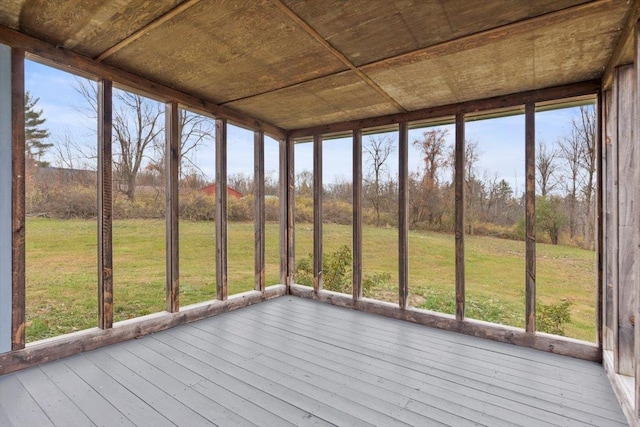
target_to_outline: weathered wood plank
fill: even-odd
[[[294,282],[295,268],[295,171],[294,167],[295,163],[295,158],[294,139],[287,137],[286,141],[287,161],[286,166],[287,188],[286,208],[287,210],[286,224],[287,232],[287,278],[286,285],[288,294],[288,288]]]
[[[507,95],[434,107],[412,111],[407,113],[401,113],[325,125],[290,130],[288,134],[290,138],[298,139],[307,138],[315,134],[344,134],[349,133],[356,129],[374,128],[395,125],[404,121],[409,122],[441,118],[455,115],[460,112],[465,113],[512,108],[517,108],[528,102],[542,102],[593,94],[600,89],[600,80],[591,80],[575,83],[539,89]]]
[[[166,298],[166,311],[171,312],[179,312],[179,224],[178,211],[179,207],[178,190],[180,154],[181,138],[179,126],[179,111],[177,102],[168,102],[165,107],[165,153],[166,199]]]
[[[603,123],[604,119],[603,108],[604,103],[602,91],[599,91],[597,96],[596,137],[596,195],[597,199],[596,206],[596,222],[597,232],[596,245],[597,267],[596,306],[596,340],[601,352],[604,348],[603,343],[604,303],[604,267],[605,259],[604,236],[604,186],[603,157]]]
[[[465,213],[465,150],[465,121],[464,114],[458,113],[455,120],[455,205],[455,278],[456,310],[456,319],[462,321],[465,317]]]
[[[399,234],[398,241],[398,257],[399,263],[398,267],[399,305],[400,309],[405,309],[408,305],[409,284],[408,279],[409,268],[408,263],[408,196],[408,171],[409,167],[408,160],[408,122],[401,122],[399,125],[399,149],[398,204],[398,230]]]
[[[362,232],[363,220],[362,213],[363,193],[362,195],[363,184],[362,180],[363,176],[362,169],[362,130],[354,130],[352,136],[353,170],[352,168],[353,176],[352,182],[353,190],[353,207],[352,240],[353,253],[352,276],[353,287],[352,292],[354,300],[357,300],[363,296],[362,283],[362,257],[363,253],[362,246]]]
[[[637,248],[635,244],[635,229],[637,222],[634,213],[634,207],[636,187],[634,180],[629,178],[634,176],[636,150],[633,139],[634,115],[633,106],[635,102],[634,97],[635,74],[633,65],[618,68],[617,107],[618,129],[618,193],[618,238],[619,252],[618,259],[619,263],[618,272],[618,367],[619,374],[634,376],[634,332],[635,314],[633,309],[635,294],[635,255]]]
[[[563,337],[541,333],[529,334],[522,329],[489,323],[471,319],[467,319],[462,322],[457,321],[454,316],[413,308],[399,309],[393,304],[367,298],[363,298],[356,302],[349,298],[345,299],[343,295],[333,292],[324,290],[316,294],[309,292],[309,289],[298,285],[294,285],[289,289],[292,295],[308,298],[343,307],[355,309],[370,313],[403,320],[428,326],[492,340],[569,356],[592,361],[597,361],[601,359],[597,346],[592,344]]]
[[[609,381],[621,408],[630,426],[637,427],[640,425],[636,418],[634,398],[630,389],[629,384],[630,377],[620,375],[615,372],[613,360],[613,351],[605,351],[603,355],[603,365]],[[613,83],[615,86],[615,78]]]
[[[254,234],[255,244],[254,257],[255,279],[254,290],[263,292],[265,288],[265,197],[264,144],[264,132],[255,130],[254,135]]]
[[[71,68],[82,74],[110,80],[125,86],[130,90],[138,91],[164,100],[177,102],[186,106],[192,111],[222,119],[227,119],[232,123],[251,130],[264,130],[267,134],[277,138],[285,137],[286,133],[283,129],[266,122],[248,116],[227,107],[221,106],[210,100],[205,100],[182,92],[99,62],[5,27],[0,26],[0,43],[34,54],[52,66],[63,69]]]
[[[228,296],[227,257],[227,119],[218,119],[216,122],[216,284],[217,298],[222,301],[226,300]]]
[[[88,351],[167,329],[179,325],[191,322],[233,310],[284,295],[286,291],[285,285],[274,285],[266,288],[264,293],[253,291],[233,295],[224,301],[214,300],[183,307],[179,313],[162,312],[116,323],[113,328],[104,330],[97,328],[89,329],[38,342],[26,348],[8,353],[0,354],[0,375],[27,368],[34,365],[56,360],[71,355]]]
[[[618,189],[619,185],[618,174],[618,154],[617,111],[618,83],[616,78],[613,83],[613,88],[608,91],[605,123],[607,159],[607,232],[608,236],[607,249],[608,270],[606,288],[606,305],[607,309],[606,330],[606,341],[613,354],[612,358],[615,372],[617,372],[618,358],[618,302],[618,270],[619,264],[618,260],[619,254],[618,235]]]
[[[279,211],[280,215],[279,226],[279,241],[280,263],[280,283],[286,285],[288,276],[288,203],[288,177],[287,142],[285,138],[279,141],[279,174],[280,178],[279,185]]]
[[[11,52],[11,80],[12,112],[11,118],[12,124],[12,203],[12,334],[12,350],[19,350],[25,348],[25,301],[26,297],[25,292],[26,281],[25,270],[25,113],[24,109],[25,89],[24,64],[24,51],[14,48]]]
[[[632,95],[632,104],[626,107],[633,109],[632,124],[632,132],[633,138],[632,145],[636,147],[635,152],[635,158],[633,159],[635,192],[634,196],[635,200],[634,208],[635,228],[635,248],[634,252],[636,269],[634,273],[634,294],[633,309],[635,322],[634,323],[634,360],[635,394],[635,416],[636,420],[640,425],[640,323],[640,280],[640,219],[640,208],[639,204],[640,200],[640,154],[638,147],[640,147],[640,15],[636,19],[634,35],[635,73],[634,89]],[[637,9],[640,13],[640,2],[638,2]]]
[[[535,333],[536,323],[536,245],[535,222],[535,149],[535,103],[527,103],[525,106],[525,152],[526,174],[526,204],[525,227],[526,240],[525,305],[525,318],[526,332],[531,333]]]
[[[313,287],[315,293],[322,289],[323,251],[323,172],[323,160],[322,135],[314,135],[313,142],[313,216],[314,220],[313,225]]]
[[[112,81],[102,79],[98,83],[98,222],[98,315],[98,326],[102,329],[112,328],[113,323],[113,254],[112,223],[113,215],[112,202],[113,198],[112,187]]]

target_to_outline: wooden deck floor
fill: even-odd
[[[442,331],[298,298],[286,296],[146,337],[75,356],[0,377],[0,426],[57,426],[90,425],[123,426],[215,425],[226,426],[255,425],[273,426],[302,425],[458,426],[573,425],[617,426],[626,424],[601,365],[556,355]]]

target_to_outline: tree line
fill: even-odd
[[[549,144],[542,140],[536,146],[536,218],[538,234],[554,244],[562,242],[589,248],[593,247],[595,216],[595,112],[592,105],[576,108],[568,133]],[[114,188],[131,204],[135,203],[137,192],[162,187],[164,183],[164,106],[132,92],[114,90],[113,129]],[[408,183],[410,228],[454,232],[454,151],[447,128],[429,128],[411,143],[421,156],[420,168],[410,173]],[[466,233],[471,234],[485,234],[516,239],[524,238],[524,192],[513,188],[509,182],[477,167],[483,150],[477,141],[466,141],[464,154],[466,203]],[[395,141],[386,135],[371,136],[363,146],[363,176],[364,218],[367,223],[377,226],[393,226],[397,224],[398,176],[390,171],[389,160],[397,149]],[[79,158],[97,160],[97,152],[80,148],[69,137],[52,144],[43,111],[37,108],[38,99],[27,92],[25,100],[26,157],[35,167],[48,167],[50,162],[43,159],[49,150],[55,150],[56,164],[72,169],[79,163]],[[212,182],[199,168],[192,156],[203,142],[214,136],[214,123],[207,118],[181,109],[179,117],[180,143],[180,183],[182,191],[197,190]],[[324,186],[325,221],[347,223],[351,218],[352,186],[350,182],[342,180]],[[296,173],[297,221],[311,221],[313,174],[306,169]],[[85,102],[84,111],[93,118],[97,113],[97,86],[77,79],[76,90]],[[238,174],[229,177],[228,184],[245,195],[253,194],[253,176]],[[276,196],[278,192],[277,176],[269,175],[267,181],[267,194]]]

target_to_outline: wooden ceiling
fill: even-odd
[[[286,129],[295,129],[404,112],[587,80],[601,77],[615,50],[629,16],[636,13],[637,1],[627,0],[430,0],[109,0],[0,0],[0,25],[139,76]],[[623,46],[618,61],[630,60],[630,46]]]

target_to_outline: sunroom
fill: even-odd
[[[640,425],[640,330],[635,327],[640,285],[640,161],[639,78],[640,0],[448,1],[175,0],[94,2],[0,0],[0,425]]]

